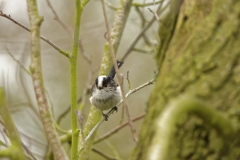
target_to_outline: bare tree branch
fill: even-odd
[[[56,45],[52,42],[46,38],[40,35],[40,38],[44,41],[50,45],[59,52],[65,56],[69,58],[70,56],[71,55],[67,52],[61,49]],[[21,27],[26,30],[30,32],[30,29],[25,26],[24,25],[20,23],[15,20],[9,15],[4,14],[1,10],[0,12],[0,16],[4,17],[8,19]]]
[[[94,144],[96,144],[108,138],[116,133],[123,128],[127,126],[129,122],[124,122],[126,123],[122,124],[115,128],[110,131],[102,136],[96,140],[95,139]],[[133,123],[134,122],[141,119],[145,116],[145,113],[132,119]]]
[[[124,54],[121,60],[124,61],[126,58],[130,53],[135,46],[139,40],[144,34],[152,25],[155,21],[156,20],[155,17],[155,15],[151,20],[141,31],[133,40],[129,46],[127,50]],[[170,3],[166,4],[162,9],[161,6],[162,8],[162,3],[161,3],[158,8],[157,11],[156,11],[159,16],[168,8],[169,4]]]
[[[37,102],[38,104],[39,111],[44,129],[45,131],[48,142],[53,152],[55,159],[60,160],[68,160],[68,157],[61,143],[55,128],[54,126],[54,122],[48,105],[44,87],[42,73],[41,63],[40,44],[40,27],[43,20],[43,19],[38,13],[37,3],[36,0],[27,0],[27,4],[31,33],[30,31],[31,39],[31,64],[30,64],[32,80],[33,80],[33,85]]]
[[[93,151],[98,154],[105,158],[105,159],[110,160],[118,160],[115,158],[113,158],[107,155],[101,151],[95,148],[92,148],[92,152]]]
[[[113,46],[110,38],[109,37],[111,36],[110,32],[109,23],[108,25],[108,20],[105,7],[104,2],[104,0],[101,0],[102,4],[103,13],[104,15],[105,21],[107,32],[108,38],[107,38],[109,46],[112,59],[117,76],[120,83],[121,92],[123,100],[123,105],[126,109],[126,113],[129,121],[129,126],[133,135],[133,138],[135,142],[139,141],[137,139],[136,132],[133,126],[133,124],[131,120],[130,115],[128,108],[128,104],[124,93],[123,82],[123,77],[121,76],[120,75],[118,67],[116,61],[116,59]]]
[[[64,24],[64,23],[59,17],[55,10],[54,9],[51,3],[50,4],[50,0],[46,0],[49,7],[53,13],[55,17],[54,18],[58,23],[59,21],[60,26],[61,25],[71,38],[72,38],[72,34],[69,28],[69,26],[68,28],[66,24]]]

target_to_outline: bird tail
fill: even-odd
[[[113,80],[116,74],[116,72],[114,66],[114,65],[113,65],[109,73],[108,77],[111,77]],[[117,65],[119,69],[122,65],[124,63],[117,60]]]

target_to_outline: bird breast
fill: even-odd
[[[100,90],[98,89],[97,88],[90,99],[90,101],[97,109],[102,110],[108,110],[116,106],[121,100],[121,93],[119,85],[118,87],[113,90],[114,89],[110,89],[106,90],[106,88]]]

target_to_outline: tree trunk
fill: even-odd
[[[186,0],[182,2],[181,0],[172,0],[170,6],[170,10],[161,21],[160,25],[159,34],[161,40],[156,58],[159,66],[159,73],[157,77],[155,86],[150,97],[146,116],[141,129],[139,142],[131,155],[131,159],[136,160],[146,160],[149,148],[152,144],[153,137],[157,136],[155,124],[157,119],[161,114],[164,108],[170,101],[182,94],[190,94],[226,116],[233,125],[237,133],[239,133],[240,122],[240,0]],[[193,115],[187,115],[181,117],[177,123],[175,132],[170,144],[171,148],[168,154],[167,160],[218,160],[222,159],[233,160],[240,160],[240,138],[236,137],[229,143],[227,139],[222,137],[217,131],[200,118]]]

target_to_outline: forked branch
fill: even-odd
[[[169,148],[171,143],[174,139],[175,129],[177,123],[182,115],[189,114],[193,114],[200,118],[208,124],[219,131],[223,138],[231,138],[235,132],[233,126],[229,120],[221,113],[210,106],[209,106],[198,100],[194,97],[187,95],[183,95],[173,100],[166,106],[166,108],[158,118],[155,126],[156,130],[150,147],[148,150],[147,159],[150,160],[163,160],[168,159],[167,157],[169,152]]]

